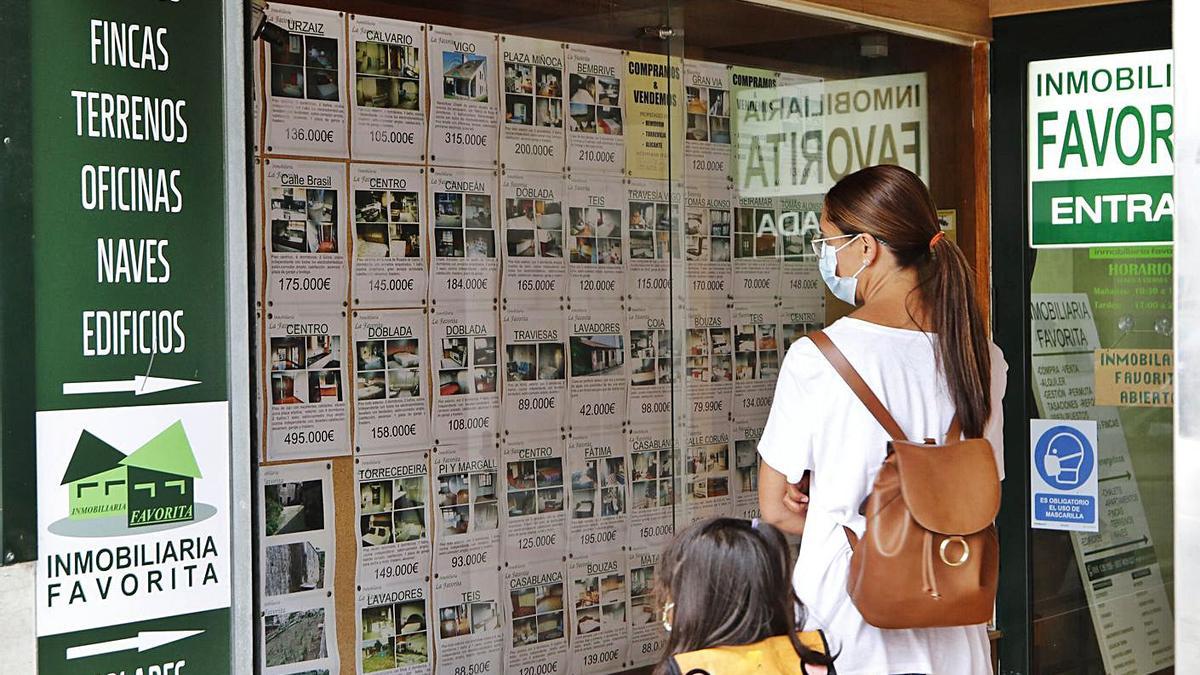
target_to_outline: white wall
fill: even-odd
[[[0,567],[0,664],[0,673],[36,673],[36,646],[34,609],[35,587],[35,562]]]
[[[1173,3],[1175,95],[1175,174],[1176,308],[1176,440],[1174,448],[1175,514],[1175,558],[1176,673],[1200,673],[1200,491],[1195,488],[1200,481],[1200,352],[1200,271],[1194,263],[1200,258],[1200,87],[1200,42],[1193,33],[1200,24],[1200,3],[1193,0],[1177,0]]]

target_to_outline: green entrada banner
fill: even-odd
[[[1034,247],[1171,244],[1173,226],[1173,67],[1171,50],[1152,51],[1034,62],[1030,64],[1027,86],[1029,102],[1028,149],[1030,244]]]
[[[41,0],[31,3],[33,57],[35,330],[38,527],[37,625],[39,673],[221,673],[229,671],[231,578],[230,523],[230,440],[227,367],[222,4],[199,0]]]
[[[1150,242],[1170,242],[1172,238],[1173,177],[1168,175],[1134,178],[1123,178],[1037,182],[1031,184],[1035,245],[1055,245],[1136,244]]]

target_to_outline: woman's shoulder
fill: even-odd
[[[876,325],[846,316],[821,329],[837,347],[851,358],[864,351],[869,352],[874,349],[885,348],[894,341],[904,342],[909,337],[896,330],[878,326],[879,331],[873,330]],[[831,374],[833,369],[814,368],[813,364],[827,364],[826,360],[812,339],[805,335],[790,346],[785,357],[784,368],[788,368],[789,362],[793,369],[800,370],[807,374],[823,374],[826,369]]]
[[[781,371],[801,382],[816,382],[834,375],[834,371],[820,350],[809,336],[811,332],[793,342],[785,355]],[[821,329],[839,349],[852,358],[872,345],[878,345],[880,336],[871,334],[870,329],[871,324],[848,317],[843,317]]]

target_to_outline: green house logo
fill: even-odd
[[[81,434],[61,483],[69,488],[69,520],[84,520],[124,515],[129,528],[168,523],[193,521],[194,517],[194,481],[202,477],[181,421],[177,421],[128,456],[84,429]]]

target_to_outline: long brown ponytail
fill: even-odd
[[[825,199],[825,216],[845,234],[869,233],[894,254],[901,268],[917,268],[918,292],[931,324],[922,328],[936,332],[938,361],[944,373],[964,431],[970,437],[980,437],[991,414],[990,383],[991,362],[988,339],[975,293],[974,276],[966,257],[954,242],[942,237],[933,200],[924,184],[913,172],[898,166],[880,165],[866,168],[846,176],[829,191]]]

